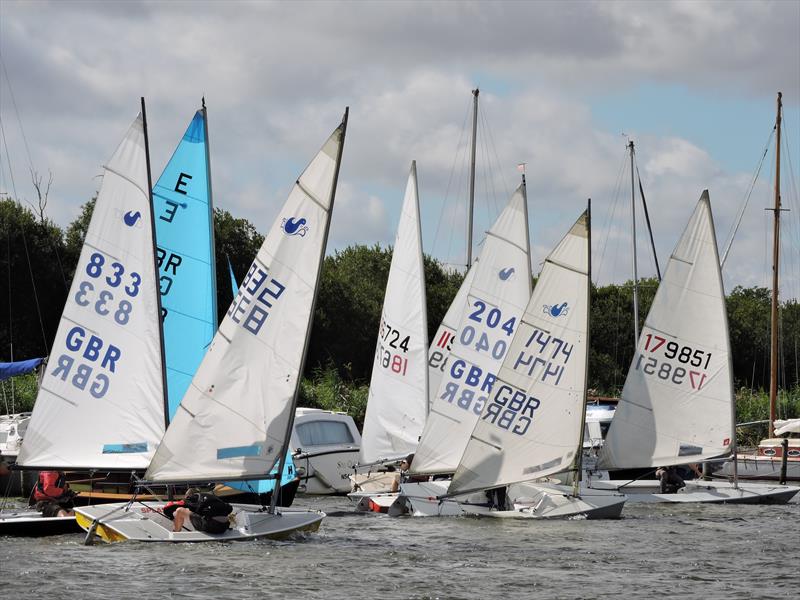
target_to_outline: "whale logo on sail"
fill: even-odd
[[[503,281],[507,280],[512,276],[515,271],[514,267],[509,267],[511,268],[505,268],[500,270],[498,273],[499,278]]]
[[[559,305],[555,304],[551,306],[549,305],[543,305],[543,312],[553,317],[557,317],[566,316],[569,311],[569,307],[567,302],[563,302],[563,303]]]
[[[307,221],[305,218],[296,219],[294,216],[289,218],[284,218],[281,225],[281,229],[288,235],[297,235],[301,237],[305,236],[310,227],[306,225]]]
[[[123,216],[124,223],[129,227],[133,227],[137,222],[141,216],[141,213],[138,211],[135,212],[131,211],[127,211]]]

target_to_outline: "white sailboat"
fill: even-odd
[[[533,481],[568,469],[579,470],[583,443],[588,355],[590,281],[590,221],[588,211],[582,215],[548,257],[493,387],[491,400],[484,406],[446,493],[430,500],[418,499],[414,509],[427,513],[480,515],[501,518],[561,518],[580,515],[589,518],[619,518],[625,499],[624,495],[575,488]],[[484,491],[505,487],[499,506],[486,506]],[[428,489],[439,482],[420,484]]]
[[[68,469],[118,471],[145,470],[165,430],[165,395],[161,339],[159,296],[154,256],[154,235],[146,145],[146,128],[143,111],[134,121],[105,168],[102,183],[45,373],[17,462],[23,468],[59,470]],[[0,516],[0,532],[20,525],[20,517],[29,520],[29,527],[46,529],[63,521],[74,521],[74,517],[45,518],[37,513]]]
[[[282,210],[270,230],[179,407],[148,468],[145,480],[155,483],[250,480],[265,477],[278,462],[278,487],[293,422],[300,376],[304,364],[322,262],[326,246],[347,121],[347,110],[343,120],[296,182]],[[107,541],[129,540],[178,542],[282,537],[299,530],[315,531],[325,516],[322,512],[275,508],[275,494],[269,510],[256,506],[234,504],[231,528],[219,535],[191,530],[172,532],[172,524],[161,512],[163,504],[146,502],[78,508],[76,512],[79,525]]]
[[[702,195],[689,222],[672,254],[644,325],[617,409],[599,458],[599,469],[630,468],[652,468],[698,462],[735,453],[735,412],[729,334],[720,263],[707,189]],[[788,501],[799,488],[720,482],[691,481],[677,494],[662,494],[657,481],[620,481],[590,478],[589,487],[625,491],[630,501],[667,502],[719,502],[780,503]]]
[[[388,277],[372,373],[358,465],[373,466],[394,462],[415,451],[424,426],[428,410],[428,344],[426,296],[416,166],[413,160],[409,174]],[[370,483],[383,487],[387,481],[384,474],[367,472],[366,476],[355,476],[357,485],[369,487]],[[365,495],[356,493],[352,499]]]
[[[506,207],[488,232],[479,258],[473,267],[472,280],[461,311],[462,315],[447,363],[448,367],[443,375],[411,467],[413,476],[448,474],[455,472],[476,423],[491,394],[495,380],[531,294],[530,259],[526,194],[524,178]],[[441,489],[439,494],[424,493],[424,497],[438,496],[446,492],[448,481],[424,483],[407,482],[401,485],[402,496],[416,515],[425,512],[416,508],[423,493],[417,487],[433,485]]]

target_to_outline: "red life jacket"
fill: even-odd
[[[66,493],[69,487],[65,482],[65,478],[63,472],[55,471],[41,471],[36,485],[34,491],[34,500],[38,502],[40,501],[57,500]]]

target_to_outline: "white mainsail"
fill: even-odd
[[[431,408],[436,397],[442,379],[446,371],[449,358],[455,336],[467,305],[467,300],[476,268],[474,264],[467,272],[434,337],[429,347],[428,356],[429,373],[428,410]]]
[[[492,395],[474,429],[447,493],[490,488],[533,479],[565,470],[573,461],[581,439],[586,386],[586,361],[588,341],[589,281],[589,219],[586,211],[546,259],[532,296],[492,389]]]
[[[701,461],[730,453],[734,443],[733,415],[734,405],[730,348],[726,308],[716,239],[707,189],[702,195],[695,210],[672,255],[644,325],[622,394],[600,456],[600,463],[603,468],[653,467]]]
[[[360,463],[399,458],[415,450],[424,426],[428,406],[427,317],[424,270],[416,170],[416,163],[412,161],[387,283],[364,423],[360,453]]]
[[[297,382],[300,375],[318,279],[326,242],[346,124],[346,116],[296,182],[277,220],[270,230],[180,405],[145,476],[152,481],[230,480],[267,475],[279,459],[293,414]]]
[[[456,469],[470,435],[492,390],[492,386],[531,294],[530,258],[525,187],[524,181],[514,193],[506,207],[488,232],[479,258],[473,269],[474,273],[450,355],[447,369],[442,378],[412,465],[413,473],[433,473],[452,472]]]
[[[140,113],[107,164],[66,303],[18,460],[22,466],[67,469],[145,469],[165,430],[165,404],[151,206],[148,185],[144,124]]]

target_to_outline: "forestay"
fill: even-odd
[[[467,272],[457,293],[449,307],[429,347],[428,356],[429,373],[428,410],[432,407],[434,400],[437,396],[440,384],[446,370],[456,332],[467,306],[467,301],[475,270],[474,264]]]
[[[205,109],[197,111],[173,155],[153,189],[153,201],[155,217],[160,290],[162,295],[162,307],[170,419],[174,416],[178,406],[216,331],[216,291],[213,234],[213,210],[211,202]]]
[[[162,365],[151,206],[149,197],[144,128],[141,114],[133,123],[106,167],[84,243],[19,458],[18,463],[27,467],[119,469],[144,469],[148,464],[165,429]]]
[[[446,369],[439,386],[412,467],[413,473],[438,473],[455,471],[471,433],[491,392],[496,373],[503,361],[531,293],[530,259],[525,188],[524,182],[514,193],[508,204],[487,234],[478,260],[473,269],[474,273]]]
[[[386,289],[365,417],[360,454],[360,463],[399,458],[415,450],[424,425],[428,407],[427,320],[425,283],[416,170],[416,163],[412,162],[405,193]]]
[[[484,407],[447,493],[490,488],[533,479],[568,469],[574,459],[581,436],[586,387],[586,356],[588,341],[589,278],[589,229],[588,213],[584,213],[546,259],[535,288],[492,389],[491,399]]]
[[[146,475],[147,479],[161,481],[183,481],[205,479],[221,481],[267,475],[276,463],[288,432],[289,419],[293,416],[293,405],[326,238],[344,132],[344,122],[331,136],[300,177],[261,247],[175,415]]]
[[[701,461],[730,453],[734,441],[733,418],[734,402],[727,316],[719,259],[708,194],[705,190],[672,255],[644,325],[616,412],[603,447],[600,459],[603,468],[653,467]]]

